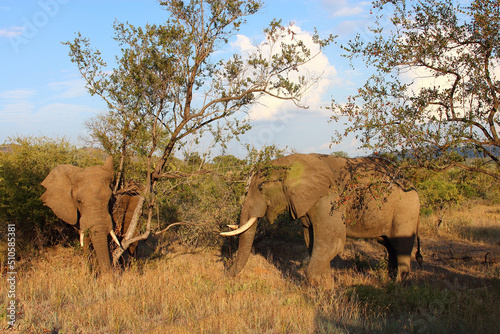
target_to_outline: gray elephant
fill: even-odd
[[[417,191],[385,160],[377,158],[365,158],[349,159],[327,155],[313,154],[296,154],[273,160],[271,165],[255,174],[251,180],[241,213],[239,226],[228,226],[235,231],[220,233],[226,236],[239,235],[239,248],[233,264],[229,271],[233,275],[239,274],[248,260],[256,230],[258,219],[266,216],[271,223],[283,212],[289,211],[293,219],[300,219],[304,228],[304,237],[310,253],[310,259],[306,272],[309,282],[316,283],[328,276],[330,272],[330,262],[343,248],[347,236],[363,238],[376,238],[387,248],[389,256],[389,274],[398,281],[405,278],[410,271],[410,258],[418,228],[420,204]],[[419,241],[418,243],[417,260],[421,260]]]
[[[91,241],[102,271],[109,271],[111,266],[108,237],[109,235],[119,245],[121,245],[113,229],[113,211],[116,221],[120,223],[116,230],[120,231],[128,225],[127,219],[135,209],[137,202],[128,195],[120,195],[114,198],[111,188],[111,184],[114,174],[112,157],[108,157],[103,165],[93,166],[86,168],[82,168],[66,164],[55,167],[41,183],[46,189],[41,198],[44,204],[52,209],[58,218],[78,228],[80,233],[80,243],[87,252],[90,240]]]

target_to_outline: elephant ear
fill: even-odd
[[[284,190],[286,195],[290,202],[290,207],[293,218],[296,219],[304,216],[319,199],[330,191],[333,184],[334,177],[330,168],[322,161],[316,157],[311,155],[298,155],[289,166],[284,182]]]
[[[113,158],[112,156],[108,156],[104,163],[103,168],[104,169],[112,174],[114,173],[113,162]]]
[[[47,189],[41,197],[43,204],[51,208],[58,218],[72,225],[76,224],[78,219],[77,214],[77,208],[73,200],[71,192],[72,188],[71,184],[71,180],[74,175],[82,170],[82,168],[70,165],[59,165],[51,171],[41,184]]]

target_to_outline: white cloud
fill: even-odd
[[[0,98],[10,100],[23,100],[28,98],[34,95],[36,91],[30,90],[10,90],[6,91],[0,92]]]
[[[244,56],[248,56],[251,52],[255,51],[256,47],[248,37],[243,35],[238,34],[237,37],[236,41],[232,42],[231,41],[231,46]]]
[[[365,11],[364,7],[372,5],[370,2],[359,2],[356,4],[352,4],[352,1],[350,2],[346,0],[323,0],[322,2],[325,8],[326,8],[331,12],[333,17],[343,17],[359,15]]]
[[[446,75],[435,77],[431,71],[423,68],[414,68],[402,74],[403,80],[407,82],[412,82],[410,89],[417,91],[421,90],[422,88],[441,87],[449,87],[453,79],[453,75]]]
[[[6,121],[11,121],[25,118],[30,115],[34,108],[34,106],[31,102],[25,101],[20,101],[20,102],[5,104],[0,111],[0,115],[2,120],[8,122]]]
[[[79,79],[74,80],[67,81],[50,83],[48,88],[61,93],[54,98],[62,99],[66,99],[84,96],[88,95],[86,90],[84,81]]]
[[[22,35],[23,31],[23,27],[12,27],[10,28],[4,29],[0,29],[0,37],[8,37],[8,38]]]
[[[299,76],[314,77],[320,77],[303,95],[300,103],[317,111],[322,105],[322,99],[326,92],[334,83],[337,72],[334,66],[330,64],[328,58],[323,53],[319,53],[316,57],[306,64],[299,67],[297,72],[294,72],[290,75],[291,79],[298,80]],[[282,119],[292,117],[289,112],[297,107],[290,101],[282,100],[266,95],[262,95],[258,100],[256,104],[249,110],[249,115],[252,120],[270,120],[278,118]],[[265,55],[266,52],[271,53],[270,47],[263,42],[259,46],[255,46],[248,37],[239,34],[237,40],[231,45],[238,50],[241,55],[246,56],[259,49]],[[313,55],[320,51],[319,46],[313,42],[312,34],[301,30],[297,25],[290,28],[294,33],[294,39],[303,41],[310,50]],[[292,38],[288,38],[286,42],[290,42]]]
[[[336,11],[335,10],[334,16],[338,17],[339,16],[350,16],[357,15],[363,12],[363,8],[359,6],[355,6],[357,7],[345,7],[341,8]]]

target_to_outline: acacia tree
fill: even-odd
[[[90,94],[97,95],[107,102],[110,111],[108,116],[116,120],[118,137],[121,141],[122,154],[133,143],[136,133],[142,133],[141,146],[146,147],[147,169],[140,205],[146,201],[148,209],[148,220],[145,234],[133,238],[140,211],[136,210],[134,220],[122,243],[124,250],[133,242],[149,236],[154,202],[154,187],[161,178],[170,176],[167,163],[175,147],[187,140],[194,140],[205,130],[210,130],[217,139],[222,138],[222,131],[235,136],[248,129],[249,123],[236,117],[238,111],[247,109],[263,94],[293,101],[298,104],[302,95],[316,79],[304,76],[296,77],[297,68],[315,57],[301,40],[294,38],[293,29],[285,27],[278,21],[274,21],[264,30],[266,41],[261,48],[246,57],[236,55],[226,60],[216,60],[216,52],[220,51],[237,32],[247,16],[255,13],[263,6],[260,0],[170,0],[159,2],[170,14],[165,24],[136,27],[126,23],[115,22],[115,39],[121,45],[121,56],[117,58],[117,66],[109,75],[109,70],[99,51],[91,48],[90,41],[78,34],[74,41],[65,43],[70,47],[70,58],[78,67]],[[333,37],[322,40],[315,36],[315,41],[323,48]],[[115,252],[115,261],[120,254]]]
[[[498,0],[475,0],[464,6],[463,1],[441,0],[397,1],[380,0],[374,3],[375,9],[384,10],[391,5],[392,13],[388,26],[383,27],[379,16],[376,26],[370,29],[373,38],[365,40],[359,35],[343,47],[351,59],[362,57],[376,72],[344,105],[333,100],[334,120],[342,116],[349,117],[346,132],[336,132],[338,141],[351,132],[355,132],[363,147],[377,152],[396,152],[411,159],[417,165],[439,170],[455,166],[468,170],[479,171],[500,179],[498,168],[490,168],[489,164],[500,166],[498,155],[500,146],[499,127],[500,83],[499,79],[500,35],[500,6]],[[473,166],[464,161],[456,152],[488,158]]]

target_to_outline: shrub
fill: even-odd
[[[462,196],[458,188],[455,184],[445,180],[439,179],[428,179],[417,185],[419,192],[423,209],[442,210],[460,202],[462,198]]]
[[[242,173],[244,162],[233,157],[217,157],[213,163],[207,163],[197,162],[197,167],[214,172],[208,174],[184,178],[169,179],[160,181],[156,188],[157,194],[156,203],[160,220],[160,230],[171,224],[181,222],[186,224],[176,228],[177,235],[185,245],[219,246],[224,239],[219,236],[220,229],[228,224],[238,224],[238,217],[241,206],[240,200],[244,193],[245,183],[245,177]],[[182,161],[178,160],[172,162],[171,169],[188,173],[193,172],[193,154]]]

